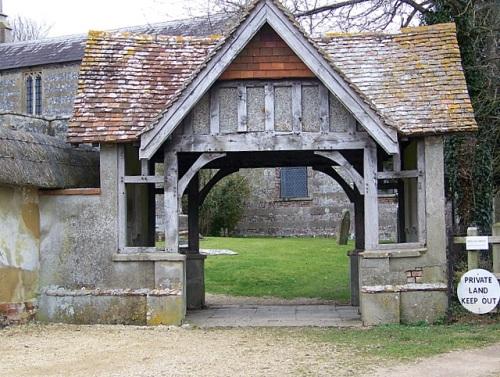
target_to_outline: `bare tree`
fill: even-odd
[[[40,39],[46,37],[51,28],[52,27],[44,23],[40,23],[30,18],[21,16],[16,16],[8,20],[12,29],[11,36],[13,41],[23,41]]]

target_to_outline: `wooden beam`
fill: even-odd
[[[162,117],[153,129],[141,135],[141,139],[140,158],[145,158],[150,159],[162,145],[185,116],[209,89],[254,36],[266,22],[266,3],[264,2],[256,5],[254,9],[231,36],[226,41],[198,75],[190,82],[180,96]]]
[[[354,116],[376,142],[389,154],[394,154],[399,153],[399,149],[397,133],[394,129],[389,128],[380,117],[349,85],[343,78],[326,60],[319,52],[305,37],[302,33],[275,4],[268,2],[268,7],[266,20],[269,24],[297,55],[308,67]]]
[[[163,183],[164,181],[164,177],[160,176],[145,176],[142,175],[138,176],[123,176],[120,178],[123,183],[130,184],[144,184],[151,183],[149,184],[158,183]]]
[[[364,196],[364,217],[365,245],[365,249],[369,250],[373,250],[377,248],[379,241],[379,224],[378,203],[377,180],[377,150],[375,145],[367,147],[364,151],[364,156],[363,171],[365,187]]]
[[[315,155],[321,156],[326,158],[332,161],[341,167],[350,177],[352,179],[354,184],[360,193],[364,193],[364,182],[363,178],[357,171],[341,153],[337,151],[322,151],[320,152],[315,152]]]
[[[220,108],[219,99],[219,92],[218,88],[213,88],[210,92],[210,106],[209,104],[210,110],[210,135],[218,135],[220,132],[220,119],[219,112]]]
[[[270,132],[274,131],[274,116],[275,118],[274,111],[274,86],[271,84],[266,84],[265,87],[265,131]]]
[[[425,243],[427,235],[426,226],[426,193],[425,170],[425,144],[424,139],[420,139],[417,143],[417,168],[418,172],[417,185],[417,213],[418,241]],[[443,179],[442,176],[436,179]]]
[[[295,82],[292,86],[292,131],[297,134],[301,133],[302,127],[302,87],[300,82]]]
[[[165,148],[164,163],[164,213],[165,235],[165,252],[178,253],[179,249],[179,216],[180,212],[178,196],[178,158],[176,153],[168,149],[170,148]]]
[[[312,150],[351,150],[355,149],[362,150],[367,144],[368,140],[360,134],[351,135],[345,134],[304,132],[299,135],[289,133],[287,134],[276,134],[273,132],[246,132],[248,133],[216,135],[173,135],[170,140],[178,152],[194,152],[201,153],[209,151],[212,152],[238,152],[261,151]]]
[[[199,173],[196,173],[193,177],[188,187],[188,252],[199,254]]]
[[[238,107],[238,129],[237,127],[238,132],[247,132],[247,89],[245,85],[239,85],[238,88],[238,94],[239,98]]]
[[[126,186],[123,178],[125,175],[125,145],[121,144],[116,144],[117,156],[118,184],[117,191],[118,189],[118,206],[117,210],[118,214],[118,251],[122,252],[127,245],[127,205]]]
[[[420,176],[420,172],[417,170],[404,170],[400,171],[387,171],[377,172],[377,179],[396,179],[413,178],[417,178]]]
[[[320,105],[320,129],[322,133],[326,133],[330,132],[330,126],[329,93],[328,89],[322,84],[320,83],[319,87]]]
[[[222,169],[218,170],[216,174],[210,179],[200,191],[199,199],[199,203],[200,207],[202,205],[211,189],[222,179],[225,177],[238,171],[240,169],[234,168],[230,168],[226,169]]]
[[[180,179],[178,185],[178,194],[180,199],[184,193],[184,192],[192,178],[196,175],[201,168],[212,161],[226,156],[226,153],[203,153],[192,165]]]

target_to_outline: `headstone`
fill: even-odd
[[[343,210],[340,223],[339,225],[337,238],[339,246],[340,245],[346,245],[347,243],[350,231],[350,211],[348,210]]]

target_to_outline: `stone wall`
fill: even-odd
[[[67,117],[71,116],[73,109],[73,105],[77,87],[79,67],[79,62],[63,64],[55,64],[27,69],[9,70],[0,72],[0,106],[1,111],[17,113],[25,113],[25,92],[24,75],[29,72],[42,72],[42,115],[52,117]]]
[[[0,324],[25,322],[33,317],[37,304],[37,299],[39,272],[39,255],[40,233],[39,210],[38,194],[36,188],[0,186]]]
[[[326,175],[308,168],[308,186],[309,198],[296,200],[285,200],[280,197],[280,175],[279,168],[243,170],[240,173],[246,176],[251,186],[251,194],[247,201],[243,218],[238,224],[236,230],[236,235],[295,236],[336,236],[344,208],[351,211],[351,235],[354,236],[354,207],[350,202],[340,186],[333,179]],[[380,232],[382,240],[395,240],[397,227],[396,217],[397,205],[394,198],[388,197],[380,200]]]

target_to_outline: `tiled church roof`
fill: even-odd
[[[41,65],[71,62],[78,62],[83,59],[85,45],[87,38],[87,34],[82,34],[44,39],[0,44],[0,70],[15,69],[26,67],[31,67]],[[226,15],[216,14],[209,18],[205,17],[196,17],[188,19],[163,22],[122,28],[114,30],[116,32],[127,32],[141,34],[176,35],[191,36],[204,36],[224,32],[230,24],[234,24],[234,20]]]
[[[321,52],[387,124],[397,128],[401,134],[410,136],[463,131],[474,131],[476,127],[461,65],[454,24],[443,24],[424,27],[405,29],[399,34],[374,34],[338,35],[330,34],[313,42]],[[207,55],[212,55],[221,40],[216,37],[206,38],[161,37],[143,36],[124,33],[91,33],[80,73],[79,89],[75,106],[75,113],[68,134],[69,142],[117,142],[137,139],[140,131],[149,124],[177,98],[184,87],[207,61]]]

